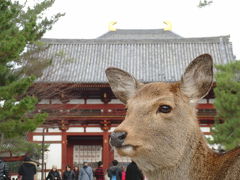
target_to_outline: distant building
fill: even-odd
[[[108,84],[105,74],[105,69],[110,66],[118,67],[132,74],[139,80],[146,83],[157,81],[173,82],[178,81],[186,66],[196,57],[205,53],[211,54],[215,64],[225,64],[234,60],[232,45],[229,40],[229,36],[184,38],[170,31],[165,31],[161,29],[154,30],[119,30],[107,33],[96,39],[42,39],[49,47],[41,56],[52,58],[52,65],[45,70],[42,77],[38,79],[32,88],[31,93],[39,97],[40,101],[37,107],[37,112],[48,112],[49,116],[45,123],[33,132],[28,135],[33,142],[42,143],[44,136],[44,144],[51,144],[45,158],[47,172],[54,165],[63,170],[67,164],[82,164],[84,160],[93,163],[102,160],[104,164],[104,169],[108,167],[113,159],[117,159],[121,162],[129,162],[128,158],[120,157],[113,151],[109,145],[109,134],[121,123],[124,118],[125,112],[124,106],[113,94]],[[208,95],[202,100],[198,106],[198,117],[201,129],[205,135],[210,135],[209,128],[213,122],[216,112],[213,105],[214,98],[213,91],[210,91]]]

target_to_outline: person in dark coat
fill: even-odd
[[[110,179],[111,180],[121,180],[122,174],[122,170],[119,166],[118,168],[118,162],[117,160],[113,160],[112,162],[112,166],[108,169],[108,176]]]
[[[141,170],[138,168],[137,164],[133,161],[127,166],[126,175],[126,180],[144,180],[144,177]]]
[[[73,170],[74,178],[74,180],[78,180],[79,176],[79,169],[76,165]]]
[[[59,172],[57,170],[57,166],[53,165],[51,171],[49,172],[47,177],[46,180],[61,180],[61,178]]]
[[[6,163],[0,159],[0,180],[5,180],[10,179],[8,176],[8,171],[9,173],[8,168],[8,167]]]
[[[62,179],[65,180],[74,180],[74,175],[73,171],[72,171],[70,166],[68,165],[67,164],[66,169],[63,174]]]
[[[32,161],[29,157],[26,156],[24,159],[24,160],[23,164],[19,167],[18,173],[22,178],[20,179],[25,180],[34,180],[34,176],[36,173],[36,163]]]
[[[103,165],[102,161],[99,161],[98,164],[97,170],[96,168],[94,175],[95,173],[96,180],[104,180],[104,174]]]

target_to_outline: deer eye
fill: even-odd
[[[171,106],[167,105],[161,105],[160,107],[159,105],[159,109],[158,107],[157,113],[167,113],[171,112],[172,108]]]

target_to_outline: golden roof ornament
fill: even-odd
[[[117,29],[113,26],[118,23],[115,21],[111,21],[108,26],[108,30],[111,31],[116,31]]]
[[[172,23],[169,21],[165,21],[162,23],[166,24],[166,28],[165,26],[164,31],[172,31]]]

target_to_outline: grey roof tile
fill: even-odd
[[[53,64],[45,70],[42,77],[37,80],[39,82],[63,82],[86,83],[106,83],[105,70],[107,67],[112,66],[120,68],[134,75],[138,79],[145,82],[162,81],[178,81],[185,68],[191,60],[200,55],[206,53],[211,54],[215,64],[224,64],[235,59],[234,58],[231,44],[229,41],[229,36],[222,36],[218,37],[196,38],[161,39],[132,39],[128,40],[118,39],[91,39],[87,40],[67,39],[42,39],[43,42],[50,45],[43,56],[53,57]],[[63,52],[63,55],[55,56],[58,52]]]

